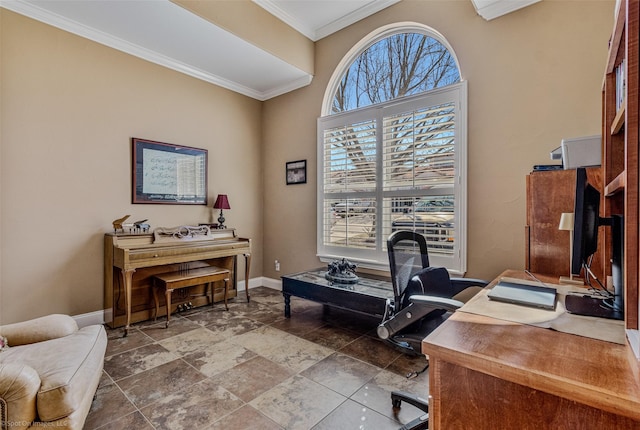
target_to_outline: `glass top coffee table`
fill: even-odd
[[[330,281],[325,278],[326,268],[322,268],[313,270],[282,276],[282,287],[285,305],[285,317],[289,318],[291,309],[290,304],[290,297],[294,296],[324,304],[329,306],[382,318],[384,314],[387,299],[393,299],[393,287],[389,278],[363,273],[357,273],[359,279],[357,283],[344,284]]]

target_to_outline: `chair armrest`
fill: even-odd
[[[0,326],[0,335],[6,337],[10,347],[15,346],[35,343],[62,337],[72,334],[78,330],[77,324],[73,318],[67,315],[55,314],[46,316],[22,322]]]
[[[475,295],[478,291],[487,286],[489,282],[484,280],[469,278],[451,278],[451,285],[453,292],[452,296],[455,296],[465,291],[465,290],[469,290],[466,294],[462,296],[464,298],[458,298],[465,303],[471,296]]]
[[[435,296],[419,295],[413,295],[409,297],[409,305],[405,307],[389,318],[385,314],[385,318],[377,328],[377,334],[382,339],[387,339],[402,329],[412,324],[432,312],[441,310],[453,312],[461,307],[464,303],[457,300]]]
[[[417,305],[424,306],[435,309],[441,309],[452,312],[458,309],[464,305],[464,303],[460,301],[448,298],[439,297],[435,296],[419,295],[410,296],[409,301]]]
[[[36,397],[41,385],[41,381],[36,371],[31,367],[21,363],[0,363],[0,398],[6,403],[7,421],[9,428],[14,429],[27,429],[36,418]]]
[[[489,281],[471,278],[451,278],[451,282],[457,287],[459,286],[465,288],[472,286],[486,287],[489,283]]]

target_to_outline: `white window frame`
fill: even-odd
[[[378,217],[376,224],[376,249],[362,249],[325,245],[324,240],[324,168],[324,130],[371,119],[375,119],[378,128],[386,116],[424,107],[454,102],[456,119],[454,164],[456,173],[456,180],[454,186],[455,210],[454,224],[456,233],[453,254],[449,256],[435,254],[430,254],[431,265],[445,267],[454,274],[462,275],[466,272],[467,188],[466,174],[467,168],[467,81],[421,94],[361,109],[319,118],[318,123],[318,158],[317,252],[321,261],[326,262],[345,257],[364,267],[380,270],[388,270],[388,258],[386,252],[386,237],[382,237],[384,215],[381,210],[377,211]],[[395,192],[384,192],[380,185],[374,193],[378,204],[378,209],[382,207],[383,194],[387,197],[391,194],[418,197],[428,195],[422,190],[407,190]],[[378,132],[376,136],[378,149],[377,154],[379,161],[382,156],[383,134]],[[377,162],[376,177],[382,178],[382,161]],[[362,193],[345,194],[345,198],[362,197]]]
[[[337,87],[344,73],[355,59],[369,46],[378,41],[397,33],[408,32],[422,33],[434,38],[444,45],[458,64],[455,54],[442,35],[430,28],[417,23],[404,23],[382,27],[366,37],[347,54],[336,69],[326,91],[323,106],[323,117],[318,118],[317,137],[318,146],[317,233],[317,256],[324,262],[330,262],[340,258],[347,258],[361,266],[372,269],[388,271],[388,258],[386,248],[386,237],[382,237],[384,217],[382,211],[378,211],[378,220],[376,224],[376,249],[361,249],[324,245],[324,164],[324,129],[375,119],[377,127],[381,127],[383,118],[394,113],[451,102],[455,104],[456,125],[455,130],[455,153],[454,162],[456,174],[456,182],[454,186],[455,210],[454,224],[456,237],[453,254],[449,256],[434,254],[430,254],[431,265],[446,267],[453,275],[465,275],[467,259],[467,116],[467,82],[461,78],[461,82],[420,94],[390,101],[380,104],[337,114],[331,114],[330,110]],[[425,191],[417,190],[397,192],[403,196],[423,196]],[[379,210],[382,208],[383,191],[380,185],[375,192]],[[382,157],[382,133],[377,133],[378,157]],[[376,176],[382,178],[382,162],[378,161]],[[346,198],[362,196],[361,194],[345,195]]]

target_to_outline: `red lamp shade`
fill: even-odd
[[[213,206],[214,209],[230,209],[230,207],[227,195],[223,194],[219,194],[217,197],[215,202]]]

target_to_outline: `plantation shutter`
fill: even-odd
[[[446,267],[457,273],[464,270],[465,263],[461,248],[464,242],[466,188],[460,172],[465,168],[466,133],[465,129],[466,113],[461,110],[461,98],[466,99],[466,84],[462,83],[424,94],[318,119],[318,255],[326,260],[345,257],[375,268],[388,268],[385,239],[395,230],[412,230],[424,235],[427,239],[432,264]]]

